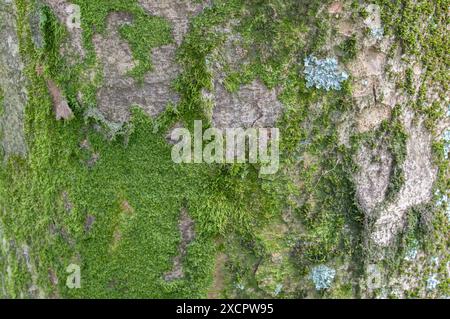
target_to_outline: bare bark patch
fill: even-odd
[[[58,19],[61,24],[65,25],[69,33],[69,38],[65,41],[63,46],[60,49],[60,53],[66,57],[73,57],[73,59],[69,59],[69,62],[75,62],[77,59],[85,57],[85,53],[82,42],[83,42],[83,38],[81,25],[76,25],[81,21],[75,21],[78,23],[74,23],[74,17],[77,13],[77,6],[65,0],[43,0],[43,2],[49,6],[52,10]]]
[[[27,156],[27,148],[24,131],[24,112],[27,101],[27,93],[26,88],[27,84],[27,80],[23,72],[24,66],[19,51],[19,42],[17,34],[17,24],[16,26],[17,15],[16,8],[13,1],[8,2],[2,1],[0,4],[0,38],[2,42],[0,46],[0,93],[3,97],[0,107],[2,111],[0,115],[0,133],[1,143],[6,159],[11,155]]]
[[[179,222],[179,229],[181,236],[181,241],[178,248],[178,254],[173,260],[173,265],[172,270],[164,275],[164,279],[167,281],[172,281],[178,279],[184,278],[183,265],[183,260],[186,255],[187,248],[189,244],[193,241],[195,237],[194,222],[188,214],[187,208],[183,207],[181,210]]]
[[[258,79],[253,80],[251,83],[243,85],[235,92],[231,92],[227,89],[225,84],[227,75],[225,69],[239,70],[244,64],[248,63],[248,51],[243,47],[241,35],[232,34],[229,26],[217,31],[226,34],[227,38],[224,44],[213,53],[208,59],[208,61],[219,61],[214,63],[210,64],[211,71],[213,75],[213,89],[211,92],[203,91],[203,97],[207,102],[212,104],[212,120],[214,127],[223,128],[274,127],[276,121],[281,114],[283,106],[277,97],[279,90],[278,88],[269,89]]]
[[[69,120],[73,117],[73,113],[68,104],[67,99],[63,95],[61,91],[53,81],[49,79],[46,80],[48,89],[52,99],[53,105],[53,110],[55,114],[56,119],[59,120],[63,119],[64,120]]]
[[[62,194],[62,198],[64,209],[66,212],[66,213],[70,214],[72,211],[74,206],[70,199],[69,195],[67,191],[63,191]]]
[[[179,68],[175,62],[175,46],[169,45],[159,47],[150,52],[153,70],[147,73],[142,84],[138,83],[127,73],[135,67],[130,47],[127,42],[120,37],[119,32],[120,26],[132,22],[132,18],[129,14],[121,13],[113,13],[108,16],[106,36],[96,34],[93,40],[97,56],[103,66],[104,82],[103,86],[98,92],[97,97],[99,110],[105,116],[107,120],[118,123],[128,122],[130,115],[130,108],[134,105],[140,106],[145,112],[151,116],[157,115],[163,111],[169,103],[177,103],[179,96],[171,89],[171,85],[179,73]]]
[[[362,110],[358,115],[357,120],[357,132],[362,133],[372,131],[377,129],[383,121],[388,120],[391,116],[391,109],[381,104],[380,104],[375,107]]]
[[[228,259],[227,255],[223,253],[219,253],[217,257],[216,256],[215,268],[213,278],[213,284],[210,289],[208,293],[208,299],[218,299],[221,297],[221,293],[225,286],[225,265]]]
[[[143,83],[137,83],[128,73],[136,66],[132,58],[132,52],[127,42],[119,36],[119,27],[132,22],[132,18],[129,14],[115,12],[108,16],[106,36],[96,34],[93,40],[97,56],[103,65],[104,84],[97,94],[98,107],[107,120],[118,123],[123,123],[129,120],[131,106],[136,105],[140,107],[151,116],[156,116],[165,110],[168,104],[177,104],[180,96],[172,89],[172,83],[181,71],[175,60],[175,52],[188,30],[190,19],[201,12],[209,4],[205,3],[201,4],[192,1],[140,0],[139,3],[149,14],[165,18],[171,22],[175,43],[155,48],[150,53],[153,69],[145,75]]]
[[[433,164],[432,149],[432,137],[425,127],[423,122],[415,123],[413,112],[408,112],[405,117],[404,122],[405,127],[410,135],[407,142],[407,156],[403,166],[405,182],[399,192],[397,198],[384,209],[382,211],[374,226],[374,230],[370,237],[380,246],[388,246],[396,236],[398,232],[404,224],[407,211],[413,207],[427,202],[432,199],[432,188],[437,176],[437,167]]]
[[[329,14],[338,14],[342,13],[344,5],[345,4],[339,1],[335,1],[331,4],[330,4],[327,10]]]
[[[386,145],[378,145],[374,150],[364,144],[359,150],[357,157],[357,161],[360,169],[356,177],[357,188],[356,195],[359,203],[366,213],[370,213],[375,209],[377,205],[383,202],[389,185],[393,161],[392,156],[388,150]]]
[[[216,82],[214,98],[213,97],[214,106],[212,119],[214,126],[219,128],[240,127],[248,128],[251,127],[273,127],[282,107],[281,103],[277,99],[275,90],[268,90],[258,79],[248,85],[242,86],[238,92],[234,93],[229,93],[222,84]]]
[[[94,223],[96,219],[95,216],[88,214],[86,217],[84,225],[84,229],[86,233],[90,232],[92,229]]]
[[[172,23],[173,29],[173,34],[176,44],[179,46],[183,40],[185,34],[188,32],[190,19],[198,14],[210,5],[209,1],[204,1],[200,3],[190,0],[138,0],[139,4],[151,14],[157,16],[164,17]]]
[[[49,268],[48,273],[49,278],[50,282],[53,285],[51,286],[57,287],[58,283],[58,278],[56,273],[53,269]]]

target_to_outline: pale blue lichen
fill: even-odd
[[[370,29],[371,33],[371,36],[377,40],[382,40],[382,39],[384,35],[384,30],[381,26],[380,28],[372,28]]]
[[[444,153],[445,159],[449,159],[448,154],[449,156],[450,148],[450,129],[449,129],[444,133],[443,137],[444,141]]]
[[[321,290],[330,288],[334,279],[336,272],[335,270],[331,268],[324,265],[320,265],[315,267],[311,270],[310,277],[314,283],[315,287],[317,290]]]
[[[418,250],[419,242],[418,244],[417,240],[414,240],[410,247],[407,251],[404,259],[407,261],[414,261],[416,258],[418,254]]]
[[[236,283],[235,286],[238,290],[245,290],[245,286],[241,283]]]
[[[305,66],[304,73],[307,83],[307,88],[314,87],[318,89],[333,90],[339,90],[343,87],[340,85],[350,77],[345,71],[340,70],[337,60],[335,58],[319,59],[311,55],[305,58],[304,61]]]
[[[450,203],[447,194],[440,194],[442,193],[438,191],[436,194],[438,197],[437,203],[436,201],[437,206],[443,207],[445,209],[445,213],[450,223]]]
[[[432,265],[438,267],[440,263],[440,261],[439,257],[432,257],[431,260]]]
[[[283,284],[277,284],[276,288],[275,286],[274,294],[275,296],[280,294],[282,290],[283,286]]]
[[[436,289],[440,282],[437,278],[437,274],[432,274],[427,280],[427,287],[426,285],[427,290],[431,291]]]

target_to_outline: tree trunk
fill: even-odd
[[[448,1],[409,0],[338,1],[148,0],[125,1],[57,0],[0,0],[0,135],[2,163],[0,167],[0,295],[6,298],[126,298],[133,297],[156,298],[372,298],[449,298],[449,147],[450,143]],[[244,163],[230,151],[234,134],[241,134],[237,152]]]

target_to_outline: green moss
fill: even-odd
[[[197,118],[203,114],[203,108],[191,108],[195,101],[185,88],[181,89],[182,101],[179,109],[170,108],[157,119],[150,119],[140,111],[134,111],[132,120],[125,135],[118,135],[111,141],[105,140],[103,134],[94,130],[95,119],[86,121],[80,114],[68,124],[54,121],[51,102],[44,79],[35,74],[36,65],[44,65],[45,76],[57,80],[70,99],[84,84],[79,77],[90,64],[70,66],[59,54],[59,47],[64,40],[64,31],[48,8],[44,8],[42,26],[46,41],[42,51],[36,52],[31,40],[25,13],[32,9],[32,2],[23,0],[18,2],[20,27],[21,49],[28,64],[25,70],[29,78],[29,103],[26,110],[26,131],[30,152],[27,159],[19,161],[12,159],[1,172],[2,183],[11,183],[12,187],[0,189],[1,223],[9,225],[5,236],[30,246],[39,284],[47,293],[70,297],[200,297],[205,295],[211,282],[215,251],[214,238],[231,230],[246,233],[255,227],[254,222],[265,223],[277,208],[274,199],[259,181],[256,169],[251,166],[176,165],[171,160],[170,147],[165,140],[165,132],[170,125],[184,116]],[[179,212],[184,201],[188,203],[189,213],[195,221],[196,239],[189,247],[183,263],[185,278],[174,282],[163,281],[164,273],[171,270],[173,257],[177,254],[180,237],[178,226]],[[110,10],[129,9],[114,1],[107,7],[80,1],[85,14],[83,23],[99,27]],[[65,288],[66,268],[71,262],[81,265],[82,287],[79,291]],[[197,59],[197,52],[185,48],[181,61],[186,70],[179,81],[195,79],[206,86],[199,76],[198,68],[190,69],[188,62]],[[30,280],[24,265],[18,267],[10,294],[14,296],[25,290]],[[233,12],[233,6],[225,5],[205,14],[206,19],[219,19]],[[124,29],[124,36],[134,41],[138,29],[146,25],[146,18],[134,29]],[[53,270],[60,280],[56,288],[48,280],[49,269]],[[125,199],[133,209],[133,214],[128,216],[121,207]],[[159,43],[149,36],[149,42],[138,49],[143,51]],[[88,215],[96,219],[89,232],[84,228]],[[203,42],[193,38],[191,43],[212,45],[202,37]],[[87,139],[91,145],[87,148],[81,148],[80,143]],[[199,36],[202,29],[193,28],[192,37]],[[88,14],[88,10],[98,10],[95,16]],[[70,213],[65,209],[70,200]],[[191,89],[201,90],[202,85]],[[57,69],[67,71],[62,75]]]
[[[405,76],[405,88],[408,94],[413,95],[415,92],[413,80],[413,70],[410,68],[409,67],[406,71]]]
[[[55,77],[60,75],[62,73],[60,68],[63,67],[67,69],[64,64],[64,62],[59,53],[59,49],[62,44],[63,40],[67,37],[68,33],[64,26],[60,24],[56,16],[48,6],[43,6],[45,7],[40,8],[40,32],[43,34],[44,44],[42,51],[42,56],[46,63],[51,69],[47,70],[50,75]]]
[[[2,116],[4,112],[4,93],[2,88],[0,86],[0,116]]]
[[[343,60],[345,61],[349,61],[355,58],[357,54],[358,50],[357,45],[357,39],[355,34],[347,39],[340,45],[340,49],[342,50],[343,54]]]
[[[386,31],[394,33],[401,41],[403,47],[408,53],[416,55],[422,62],[424,67],[427,71],[424,77],[430,77],[442,85],[445,91],[448,90],[449,74],[447,71],[450,64],[450,60],[447,54],[450,48],[450,42],[446,36],[446,28],[444,27],[448,18],[448,8],[450,4],[448,0],[441,0],[434,2],[423,0],[418,1],[408,0],[376,0],[382,10],[382,16]]]
[[[365,19],[369,16],[369,14],[365,8],[361,8],[359,11],[360,18],[361,17]]]
[[[398,121],[397,123],[390,128],[389,133],[389,149],[391,154],[393,158],[393,169],[391,173],[390,181],[388,187],[386,195],[387,200],[392,199],[400,190],[404,183],[404,175],[402,167],[403,163],[406,158],[406,143],[408,136],[403,127]]]

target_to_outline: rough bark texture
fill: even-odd
[[[448,86],[449,78],[448,1],[313,1],[240,1],[176,1],[0,0],[0,137],[2,152],[0,197],[0,296],[13,298],[68,297],[122,297],[367,298],[449,298],[450,273],[449,235],[450,227],[448,161],[450,117]],[[176,128],[192,128],[195,118],[219,129],[279,127],[281,135],[281,169],[268,179],[257,175],[259,164],[219,165],[177,165],[170,160],[171,132]],[[338,76],[331,91],[309,84],[304,67],[310,57],[337,67],[327,79],[314,79],[318,84]],[[81,265],[82,288],[72,290],[66,283],[68,265]]]

